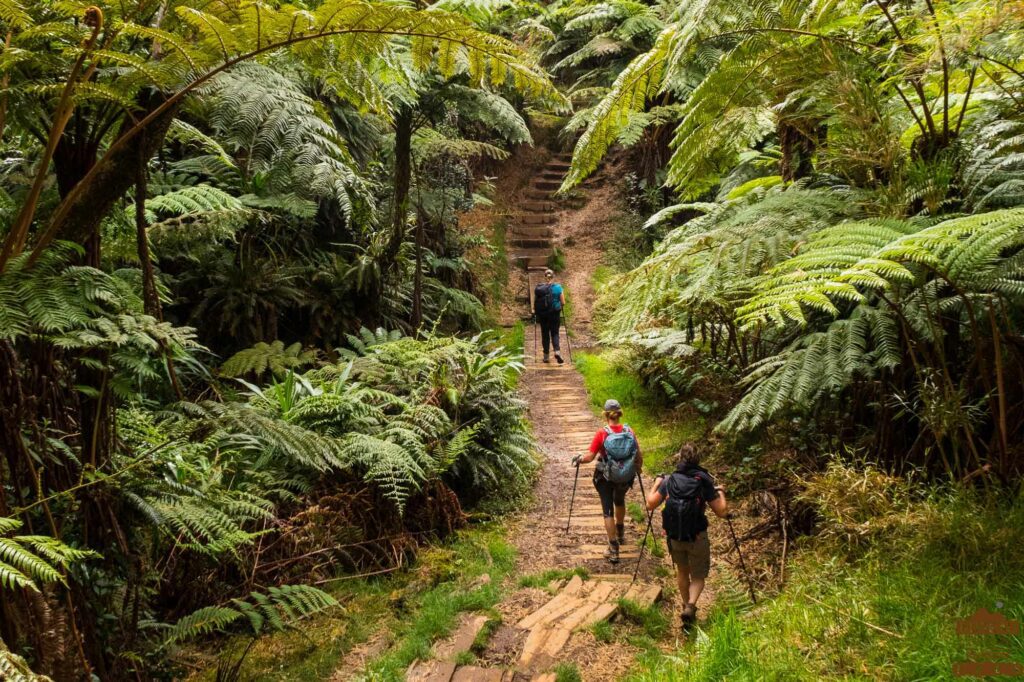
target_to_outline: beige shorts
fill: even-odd
[[[668,549],[674,564],[680,567],[688,567],[691,578],[706,578],[710,570],[710,543],[706,532],[701,532],[692,543],[668,539]]]

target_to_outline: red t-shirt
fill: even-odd
[[[595,454],[602,452],[605,439],[607,436],[607,431],[602,427],[595,435],[590,446],[590,453]],[[607,426],[615,433],[621,433],[624,429],[624,424],[615,424]],[[637,445],[639,449],[639,442],[637,438]],[[636,435],[634,431],[634,439]]]

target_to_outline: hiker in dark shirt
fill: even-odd
[[[667,537],[668,549],[676,569],[678,589],[683,602],[682,621],[685,628],[696,620],[697,603],[710,570],[710,545],[707,533],[708,523],[704,508],[709,506],[716,516],[724,518],[728,512],[724,489],[716,484],[709,472],[700,466],[700,452],[688,442],[679,450],[679,464],[672,474],[658,477],[646,500],[648,510],[653,511],[663,503],[667,503],[662,513],[663,526]]]

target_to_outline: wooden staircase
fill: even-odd
[[[511,259],[529,272],[528,294],[530,307],[532,311],[532,293],[536,285],[543,280],[543,274],[554,251],[554,233],[551,227],[557,220],[555,213],[558,207],[555,196],[569,167],[571,154],[557,154],[549,160],[538,175],[533,178],[525,193],[511,231],[510,244],[513,248]]]

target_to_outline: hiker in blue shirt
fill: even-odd
[[[551,269],[546,269],[545,274],[546,282],[538,284],[534,292],[534,312],[537,322],[540,324],[543,350],[543,363],[549,363],[549,349],[553,345],[555,358],[558,364],[562,364],[563,360],[560,354],[559,332],[561,311],[565,304],[564,291],[562,285],[553,281],[554,273]]]

